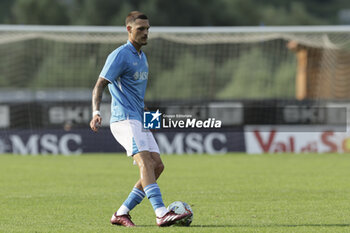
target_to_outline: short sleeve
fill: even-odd
[[[106,79],[111,82],[115,81],[115,79],[119,77],[123,72],[124,67],[124,63],[123,54],[117,50],[113,52],[108,56],[104,66],[100,74],[100,77],[102,77]]]

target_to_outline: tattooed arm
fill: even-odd
[[[102,121],[102,119],[99,112],[102,99],[102,95],[105,88],[109,83],[110,82],[105,79],[100,77],[97,81],[93,90],[92,95],[92,105],[93,117],[91,121],[90,122],[90,126],[93,131],[96,132],[98,131],[98,127],[101,125]]]

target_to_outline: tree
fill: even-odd
[[[13,6],[12,11],[12,16],[10,20],[11,23],[22,24],[34,24],[55,25],[65,25],[69,23],[69,19],[67,13],[67,7],[60,2],[56,0],[17,0]]]
[[[113,0],[91,0],[87,1],[81,0],[77,0],[73,2],[71,7],[70,16],[71,20],[71,24],[84,25],[123,25],[126,15],[132,8],[126,0],[121,0],[117,1]],[[115,20],[119,18],[121,20]]]
[[[272,6],[274,5],[265,6],[261,11],[261,22],[265,25],[324,25],[329,23],[326,19],[320,18],[311,14],[307,10],[305,6],[302,2],[292,2],[289,7],[283,6]]]
[[[0,3],[0,23],[8,23],[8,20],[10,16],[10,10],[8,9],[11,9],[14,2],[13,0],[1,0]]]
[[[256,98],[293,97],[294,95],[295,68],[296,69],[295,61],[290,59],[294,57],[288,57],[278,65],[274,64],[273,59],[267,57],[269,53],[264,53],[261,48],[252,48],[251,50],[247,50],[239,59],[232,59],[223,64],[218,73],[218,80],[222,81],[218,84],[221,89],[217,95],[217,99],[248,98]]]
[[[346,0],[311,0],[307,1],[297,0],[292,1],[286,0],[268,0],[264,1],[252,0],[178,0],[175,2],[172,0],[12,0],[2,0],[0,3],[0,23],[43,24],[59,24],[63,25],[67,24],[84,25],[124,25],[124,20],[127,14],[132,10],[140,10],[147,14],[150,18],[152,26],[247,26],[264,24],[267,25],[307,25],[336,24],[338,11],[341,9],[346,9],[350,8],[350,1]]]
[[[213,69],[212,64],[207,58],[197,58],[190,53],[185,53],[178,58],[173,68],[165,70],[156,76],[153,76],[149,83],[150,85],[146,95],[146,100],[163,99],[171,100],[174,99],[204,99],[209,98],[208,88],[211,74]]]

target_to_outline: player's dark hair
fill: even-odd
[[[137,11],[133,11],[131,12],[130,12],[126,18],[125,22],[126,26],[130,23],[132,23],[136,21],[138,19],[148,19],[148,18],[144,13]]]

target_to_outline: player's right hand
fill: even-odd
[[[100,126],[101,126],[102,120],[101,116],[99,115],[95,115],[90,122],[90,128],[95,132],[97,132]]]

